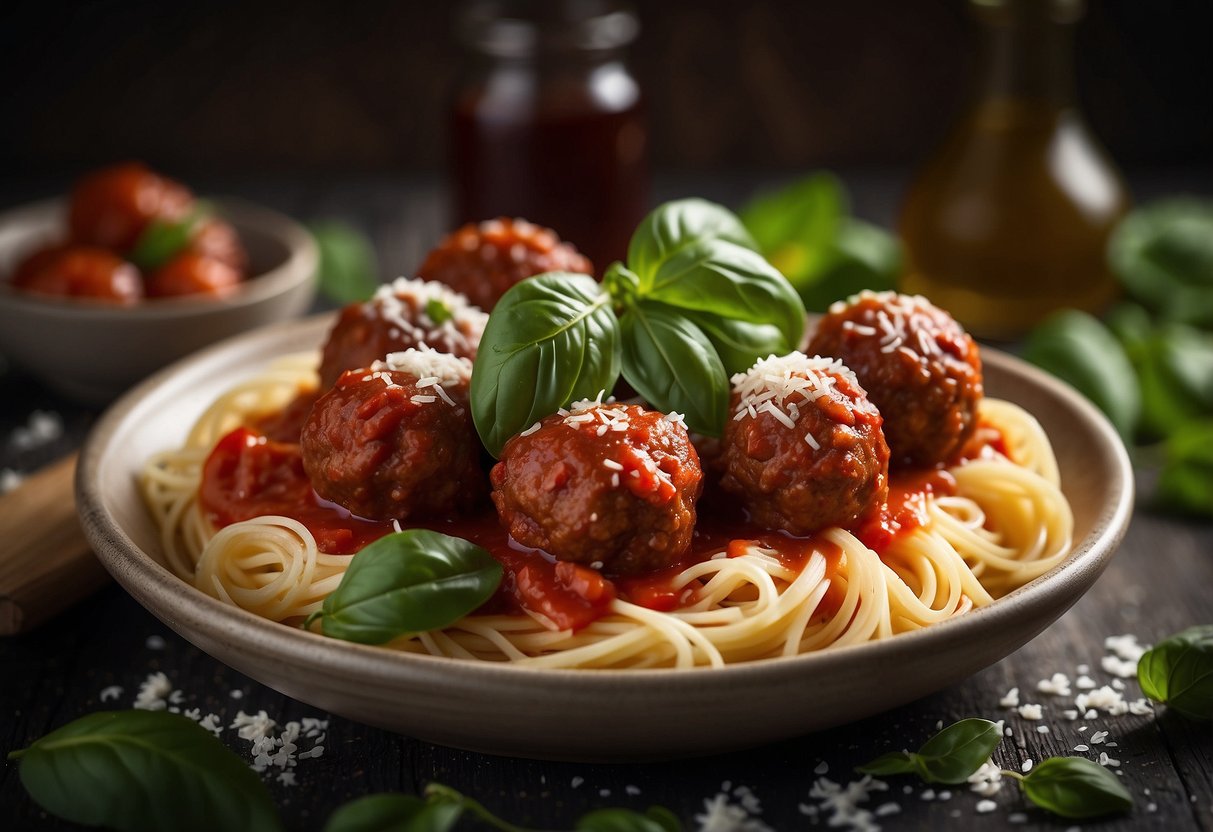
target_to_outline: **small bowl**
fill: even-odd
[[[313,239],[302,226],[282,214],[234,199],[215,199],[218,214],[234,227],[248,253],[251,277],[227,298],[179,298],[144,301],[134,306],[117,306],[84,299],[42,297],[12,288],[7,279],[21,259],[36,248],[66,236],[66,200],[53,199],[13,209],[0,215],[0,353],[40,380],[49,388],[77,402],[92,405],[105,404],[150,373],[209,344],[262,325],[296,317],[310,306],[315,290],[318,255]]]
[[[134,598],[175,631],[222,662],[283,693],[333,713],[438,743],[509,756],[619,762],[721,753],[828,728],[896,707],[952,684],[1004,658],[1044,630],[1087,591],[1107,565],[1128,525],[1133,501],[1133,476],[1127,453],[1107,419],[1075,391],[1018,359],[988,348],[982,351],[988,395],[1016,402],[1036,416],[1054,443],[1063,490],[1074,511],[1074,543],[1070,556],[1047,573],[988,606],[925,628],[879,641],[713,669],[673,670],[557,670],[440,658],[339,641],[268,620],[219,601],[176,577],[166,568],[158,530],[137,489],[138,472],[153,453],[180,446],[191,424],[216,397],[278,356],[317,348],[334,319],[327,315],[258,330],[206,350],[162,371],[126,395],[98,421],[80,456],[75,493],[83,527],[101,562]]]

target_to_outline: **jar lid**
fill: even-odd
[[[639,22],[631,6],[614,0],[475,0],[465,5],[458,17],[457,31],[462,42],[472,49],[495,57],[524,58],[543,52],[593,52],[619,49],[632,42],[639,32]]]

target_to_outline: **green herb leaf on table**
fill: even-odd
[[[1213,518],[1213,418],[1188,423],[1168,437],[1163,449],[1163,463],[1156,485],[1155,501],[1163,508]]]
[[[254,832],[282,828],[266,787],[246,763],[189,718],[164,712],[134,711],[92,713],[42,737],[25,750],[8,755],[20,760],[20,778],[30,796],[49,813],[76,823],[134,832],[156,832],[160,830]]]
[[[336,221],[325,221],[311,224],[309,228],[319,252],[318,285],[320,292],[332,302],[346,304],[366,300],[379,286],[379,267],[374,249],[366,235],[350,225]]]
[[[901,751],[883,755],[858,768],[859,772],[876,776],[909,773],[917,773],[925,782],[952,784],[963,783],[986,762],[1003,737],[996,723],[984,719],[968,718],[946,727],[931,738],[916,752]]]
[[[141,233],[129,255],[128,259],[145,272],[155,271],[189,246],[199,228],[213,214],[210,204],[204,201],[196,201],[193,207],[186,216],[174,221],[152,220]]]
[[[1142,405],[1141,430],[1148,438],[1164,438],[1182,428],[1191,420],[1213,417],[1213,335],[1183,324],[1167,323],[1155,328],[1138,348],[1130,353],[1141,385]]]
[[[1179,197],[1156,202],[1136,210],[1119,225],[1109,245],[1109,261],[1112,269],[1133,296],[1159,313],[1164,319],[1213,328],[1213,201],[1187,197]]]
[[[450,802],[428,802],[416,796],[392,793],[383,793],[365,796],[346,803],[333,812],[324,828],[324,832],[448,832],[453,829],[463,811],[461,804]]]
[[[1065,310],[1051,316],[1029,334],[1023,352],[1023,358],[1071,385],[1095,404],[1109,419],[1125,441],[1130,443],[1141,412],[1141,397],[1133,367],[1120,344],[1107,327],[1089,314],[1076,310]]]
[[[879,227],[849,216],[849,199],[843,184],[830,173],[817,173],[777,191],[755,197],[742,211],[743,222],[759,244],[759,251],[793,284],[809,311],[825,311],[831,303],[866,289],[878,291],[894,288],[902,267],[901,249],[897,239]]]
[[[520,282],[507,291],[495,307],[481,339],[471,381],[470,396],[474,422],[483,443],[495,458],[507,440],[572,401],[612,391],[620,373],[621,352],[619,322],[612,309],[612,298],[590,276],[567,273],[545,273]]]
[[[641,302],[628,312],[622,320],[623,376],[642,397],[663,410],[683,413],[690,428],[706,435],[718,436],[726,418],[730,389],[727,373],[711,341],[693,321],[660,304]]]
[[[1153,700],[1165,704],[1168,708],[1189,719],[1208,722],[1213,720],[1213,626],[1206,625],[1189,628],[1162,641],[1146,652],[1138,662],[1138,679],[1144,693]]]
[[[1094,818],[1109,814],[1129,811],[1133,804],[1132,798],[1113,773],[1097,763],[1085,758],[1071,757],[1055,757],[1044,760],[1019,781],[1025,796],[1034,804],[1054,814],[1073,819]]]
[[[501,566],[487,551],[465,540],[422,529],[413,529],[380,538],[354,555],[337,589],[327,596],[320,611],[310,616],[304,627],[319,619],[323,635],[366,644],[381,644],[408,633],[422,632],[448,626],[481,606],[499,586],[503,574]]]
[[[747,249],[757,250],[757,245],[736,215],[721,206],[702,199],[690,198],[663,203],[647,215],[634,232],[629,244],[627,267],[638,277],[640,292],[647,292],[657,272],[663,264],[675,256],[686,246],[711,240],[722,240]]]
[[[574,828],[574,832],[681,832],[682,826],[675,815],[664,807],[654,806],[648,808],[643,814],[627,809],[612,808],[595,810],[581,817]]]

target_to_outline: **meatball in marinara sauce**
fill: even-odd
[[[681,417],[648,411],[637,405],[583,401],[547,418],[507,442],[491,474],[492,496],[502,523],[517,544],[544,551],[559,560],[586,564],[615,575],[637,575],[677,564],[690,547],[696,517],[695,504],[702,490],[702,470]]]
[[[365,368],[390,353],[416,348],[437,350],[474,361],[488,315],[470,304],[467,298],[450,290],[445,284],[402,278],[379,288],[368,302],[350,304],[343,309],[323,348],[320,372],[321,387],[326,389],[332,386],[344,371]]]
[[[978,406],[983,394],[981,361],[976,343],[951,316],[922,297],[866,291],[843,302],[835,303],[821,320],[808,348],[812,351],[837,358],[850,367],[884,418],[884,430],[894,468],[931,467],[955,460],[976,430]]]
[[[312,408],[300,438],[304,468],[317,495],[360,517],[377,520],[422,520],[448,518],[469,512],[480,504],[485,492],[484,475],[479,463],[480,446],[467,401],[471,363],[465,359],[429,350],[409,350],[394,354],[366,369],[346,371]]]
[[[836,360],[797,353],[760,360],[747,372],[734,375],[729,419],[725,427],[716,464],[722,472],[720,487],[740,500],[754,523],[802,536],[833,526],[846,527],[880,509],[887,497],[889,451],[881,429],[882,419],[851,371]]]

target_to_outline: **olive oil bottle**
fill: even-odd
[[[980,34],[980,53],[976,97],[908,191],[899,225],[908,256],[902,291],[923,294],[952,313],[975,335],[995,339],[1014,339],[1053,310],[1069,306],[1096,312],[1114,298],[1115,285],[1106,263],[1105,249],[1110,232],[1129,207],[1129,198],[1117,171],[1086,128],[1073,98],[1072,27],[1084,11],[1081,0],[970,0],[969,5]]]

